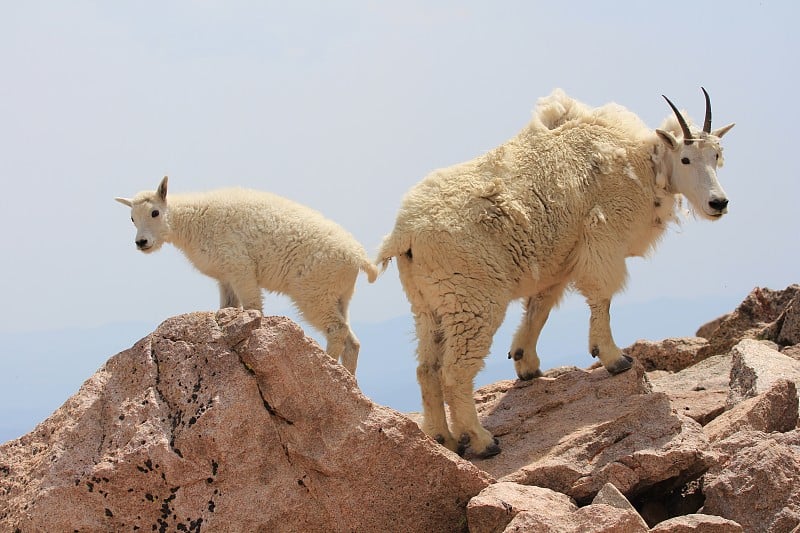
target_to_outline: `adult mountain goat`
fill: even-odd
[[[609,321],[610,300],[627,279],[625,257],[644,255],[653,248],[677,212],[682,194],[700,216],[714,221],[727,212],[728,200],[717,179],[716,168],[722,164],[720,139],[734,124],[712,131],[710,100],[703,88],[706,100],[705,122],[701,131],[694,130],[670,101],[674,114],[659,130],[649,130],[638,117],[615,103],[592,109],[557,90],[539,101],[532,120],[514,139],[476,159],[431,173],[405,196],[393,232],[384,239],[377,261],[385,267],[396,256],[400,278],[414,315],[418,345],[418,379],[422,393],[425,433],[462,454],[467,446],[480,458],[500,453],[499,442],[479,424],[472,395],[474,381],[511,300],[524,298],[525,314],[510,349],[519,378],[527,380],[541,375],[536,343],[550,311],[570,286],[584,295],[590,308],[589,351],[613,374],[627,370],[632,364],[613,341]],[[445,417],[445,401],[450,406],[450,428]]]
[[[131,199],[115,198],[131,208],[131,217],[137,229],[135,244],[144,253],[156,251],[165,243],[171,243],[183,252],[192,264],[203,273],[218,280],[221,307],[241,307],[262,311],[262,288],[289,296],[305,319],[327,337],[327,354],[340,361],[351,373],[355,374],[360,344],[348,324],[348,308],[359,270],[365,271],[371,283],[376,279],[379,270],[368,258],[364,249],[348,232],[316,211],[273,194],[243,189],[226,189],[203,193],[167,196],[168,177],[164,177],[157,190],[140,192]]]

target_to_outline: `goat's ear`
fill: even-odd
[[[655,129],[656,133],[667,145],[669,145],[670,149],[674,149],[678,144],[678,142],[674,135],[671,132],[659,129]]]
[[[125,198],[117,197],[115,199],[116,201],[129,207],[132,207],[132,201],[133,200]]]
[[[165,176],[160,183],[157,191],[158,195],[162,201],[166,200],[168,184],[168,178],[169,177]]]
[[[735,123],[731,123],[731,124],[715,130],[711,132],[711,135],[713,135],[719,138],[723,137],[727,132],[735,126]]]

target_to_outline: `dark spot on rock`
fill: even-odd
[[[106,516],[109,517],[113,517],[113,514],[111,510],[107,508],[105,508],[104,511]]]
[[[120,414],[118,418],[121,422],[122,421],[125,419],[125,415],[124,414]]]
[[[89,492],[93,492],[94,486],[95,485],[91,482],[86,482],[87,487]]]
[[[215,460],[212,460],[212,473],[215,477],[217,474],[217,473],[219,465]]]
[[[145,496],[146,499],[151,502],[155,499],[153,495],[149,493],[146,493]]]

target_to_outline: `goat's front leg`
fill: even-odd
[[[566,285],[560,284],[525,300],[525,312],[521,323],[514,337],[508,356],[514,360],[514,364],[518,377],[523,380],[528,380],[542,376],[540,362],[536,348],[541,331],[549,316],[551,309],[560,299]]]
[[[229,283],[222,281],[218,281],[220,300],[220,309],[228,308],[230,307],[237,308],[241,306],[241,304],[232,287]]]
[[[610,298],[602,298],[594,299],[587,296],[587,302],[591,311],[589,335],[589,348],[591,355],[598,358],[609,373],[617,374],[632,368],[632,359],[624,354],[614,342],[610,327]]]

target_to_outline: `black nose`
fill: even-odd
[[[136,240],[135,243],[138,248],[142,248],[146,247],[148,242],[147,239],[139,239],[141,240]]]
[[[727,206],[729,202],[728,199],[723,198],[721,199],[714,199],[709,202],[709,206],[713,209],[717,211],[724,211]]]

